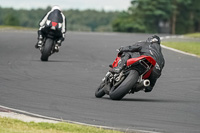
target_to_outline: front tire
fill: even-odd
[[[53,44],[53,40],[49,38],[47,38],[44,46],[42,50],[41,61],[48,61],[48,59],[51,54],[51,52]]]
[[[111,89],[109,95],[112,100],[121,100],[132,88],[136,83],[137,82],[139,77],[139,73],[135,70],[131,70],[129,74],[126,78],[117,88],[113,87]]]
[[[98,98],[104,97],[103,96],[107,93],[104,92],[105,82],[102,82],[95,92],[95,96]]]

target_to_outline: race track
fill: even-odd
[[[133,42],[146,39],[149,35],[145,34],[130,34],[108,33],[86,33],[70,32],[66,34],[66,39],[61,48],[60,52],[55,54],[50,57],[48,62],[40,62],[40,52],[34,48],[37,39],[36,31],[0,31],[0,105],[42,115],[61,119],[75,121],[90,124],[129,129],[146,130],[151,131],[171,133],[200,133],[200,58],[190,56],[163,49],[164,57],[165,55],[166,64],[161,77],[158,81],[154,89],[151,93],[138,92],[133,95],[127,95],[120,101],[111,101],[108,96],[100,99],[95,98],[94,94],[97,87],[108,70],[108,65],[112,63],[117,53],[115,50],[121,46],[132,44]]]

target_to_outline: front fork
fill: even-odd
[[[105,76],[102,80],[102,82],[105,82],[105,85],[104,90],[106,94],[109,94],[110,89],[114,86],[115,87],[119,85],[120,81],[121,79],[122,81],[123,75],[124,77],[123,71],[119,74],[114,74],[114,76],[111,72],[107,72]]]
[[[112,73],[111,72],[107,72],[105,76],[102,80],[103,83]]]
[[[105,76],[102,80],[102,82],[106,83],[105,84],[104,88],[104,92],[109,95],[109,94],[111,87],[111,83],[112,79],[109,77],[113,77],[111,75],[112,73],[111,72],[107,72]]]

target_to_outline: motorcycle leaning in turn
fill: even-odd
[[[150,85],[150,81],[148,79],[151,73],[153,68],[156,64],[156,62],[152,57],[144,55],[140,55],[142,56],[138,56],[135,58],[131,58],[127,60],[126,68],[125,66],[120,73],[111,73],[109,70],[106,74],[98,88],[97,88],[95,92],[95,96],[98,98],[100,98],[107,94],[113,100],[120,100],[127,94],[129,94],[137,92],[144,89],[146,87]],[[111,69],[112,68],[117,67],[121,62],[121,57],[119,53],[111,66],[110,64]]]

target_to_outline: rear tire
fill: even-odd
[[[95,96],[98,98],[104,97],[103,96],[107,93],[104,92],[105,82],[102,82],[95,92]]]
[[[48,61],[48,59],[51,54],[52,47],[53,43],[53,40],[49,38],[47,38],[44,46],[42,50],[41,61]]]
[[[138,80],[139,76],[139,73],[135,70],[131,70],[129,74],[125,79],[117,88],[113,87],[111,89],[109,95],[112,100],[120,100],[131,90]]]

